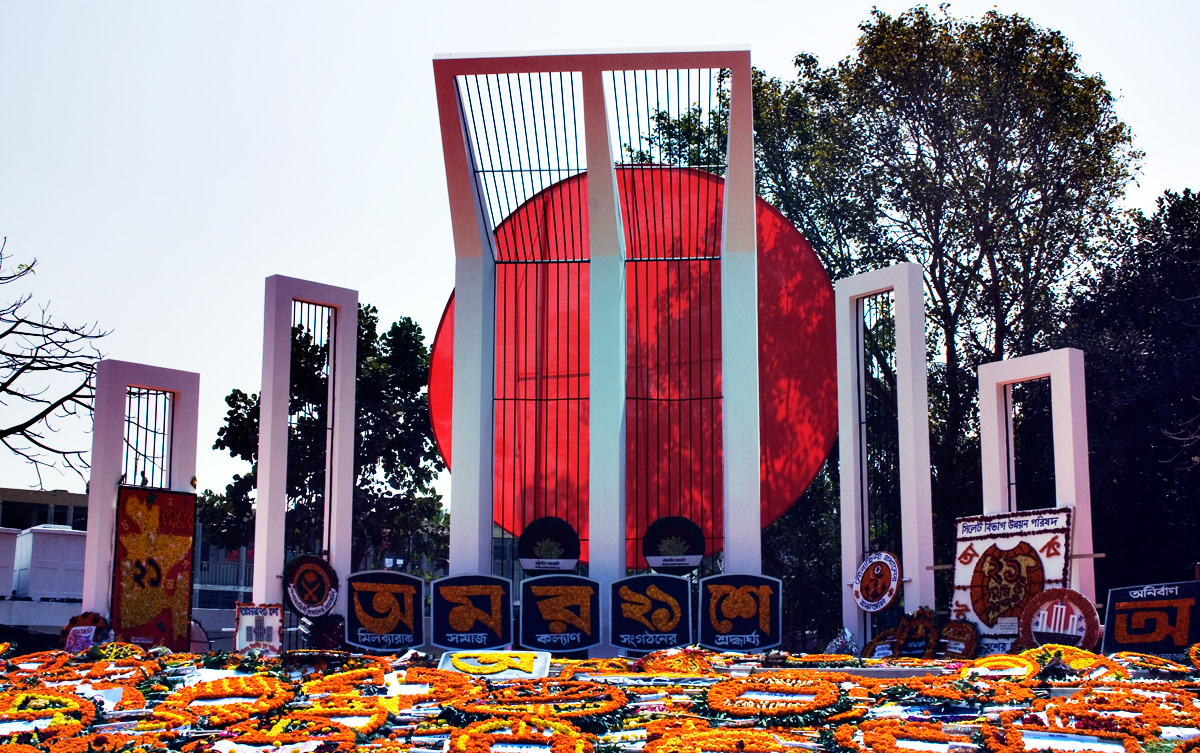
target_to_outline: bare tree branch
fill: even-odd
[[[43,471],[52,468],[69,469],[84,479],[88,465],[85,448],[72,446],[72,441],[58,435],[57,421],[76,419],[93,411],[95,367],[101,356],[95,342],[109,333],[94,323],[77,326],[55,321],[44,307],[29,312],[31,296],[27,294],[0,305],[0,444],[33,466],[40,486],[43,482]],[[17,282],[35,272],[37,260],[5,269],[7,237],[0,244],[0,285]]]

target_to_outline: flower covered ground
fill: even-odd
[[[337,652],[295,651],[276,659],[252,655],[148,653],[130,644],[110,643],[76,654],[54,651],[8,657],[0,661],[0,753],[166,750],[191,751],[402,751],[452,753],[780,753],[796,748],[834,753],[929,751],[952,753],[1019,753],[1026,750],[1096,751],[1100,753],[1185,753],[1200,744],[1200,675],[1194,646],[1188,666],[1138,654],[1097,655],[1066,646],[1047,646],[1020,654],[953,662],[925,660],[861,661],[845,655],[717,654],[694,648],[651,653],[640,659],[553,660],[547,677],[534,677],[539,665],[534,654],[518,652],[466,652],[450,655],[439,670],[435,658],[413,652],[403,656],[376,657]]]

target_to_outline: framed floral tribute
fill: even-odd
[[[1064,587],[1069,582],[1070,544],[1072,525],[1072,512],[1070,508],[1059,507],[994,515],[960,518],[956,520],[956,544],[954,570],[954,587],[950,609],[951,619],[967,619],[979,627],[979,655],[1007,652],[1018,636],[1020,615],[1030,600],[1047,589]]]
[[[145,646],[162,645],[176,651],[189,650],[191,607],[192,554],[195,528],[195,494],[121,486],[118,491],[117,519],[114,564],[112,625],[116,640]]]
[[[258,650],[268,655],[277,656],[282,653],[283,604],[258,604],[237,602],[236,607],[235,632],[235,650],[239,653],[252,650]]]

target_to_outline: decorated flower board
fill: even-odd
[[[1018,638],[1020,617],[1027,604],[1044,590],[1068,586],[1070,573],[1071,508],[1054,508],[1030,511],[960,518],[956,520],[956,540],[953,595],[949,611],[954,618],[969,620],[979,626],[981,653],[1002,653],[1008,650]]]

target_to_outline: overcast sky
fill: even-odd
[[[241,465],[209,449],[224,415],[223,397],[234,387],[257,392],[260,383],[264,277],[279,273],[359,290],[360,300],[378,305],[384,323],[404,315],[417,319],[430,341],[453,283],[453,257],[431,69],[434,54],[493,51],[750,44],[755,65],[773,75],[790,76],[793,55],[806,50],[828,65],[849,55],[872,2],[749,2],[610,0],[600,3],[528,2],[251,2],[247,1],[59,2],[4,0],[0,4],[0,228],[13,263],[38,259],[38,273],[24,290],[68,323],[96,322],[113,333],[101,343],[108,357],[201,373],[199,486],[221,490]],[[1200,3],[1043,2],[955,2],[952,13],[975,17],[991,9],[1022,13],[1073,41],[1083,70],[1101,74],[1118,97],[1117,110],[1147,155],[1129,204],[1149,209],[1164,189],[1200,188],[1194,38],[1200,23]],[[29,487],[35,479],[23,466],[0,456],[0,486]],[[81,480],[49,476],[46,487],[83,491]],[[903,12],[911,3],[878,2],[886,12]]]

